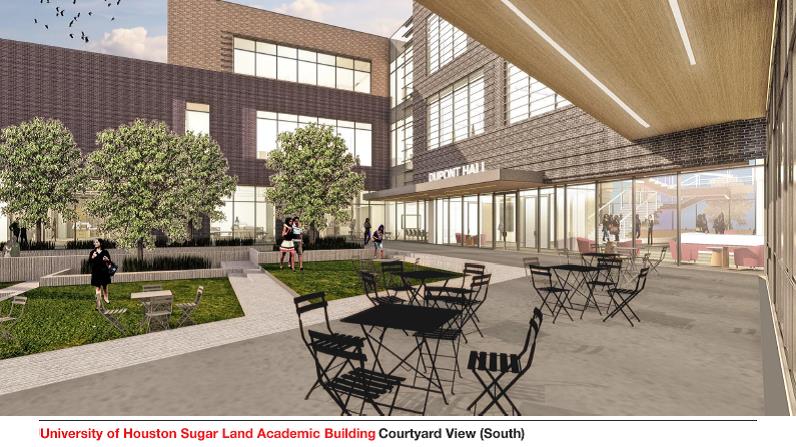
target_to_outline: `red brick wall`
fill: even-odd
[[[389,39],[374,35],[218,0],[168,0],[168,63],[219,71],[232,71],[233,57],[232,37],[237,36],[268,41],[345,56],[370,60],[372,64],[372,95],[389,96]]]

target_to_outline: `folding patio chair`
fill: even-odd
[[[503,398],[511,407],[512,415],[521,415],[519,410],[508,395],[509,390],[532,366],[535,354],[536,343],[543,318],[543,314],[539,308],[534,308],[533,316],[529,323],[529,327],[522,350],[518,354],[477,351],[471,351],[469,357],[467,366],[473,373],[484,389],[466,409],[472,409],[475,416],[477,409],[477,404],[483,397],[488,396],[491,401],[477,414],[484,415],[491,407],[496,405],[504,415],[508,416],[508,411],[499,403]],[[513,375],[512,379],[503,386],[500,382],[505,375]],[[483,373],[487,377],[483,377],[479,372]]]
[[[366,297],[371,301],[374,306],[385,304],[405,304],[407,301],[395,295],[391,295],[389,291],[385,291],[381,294],[379,294],[377,281],[374,274],[366,271],[360,271],[359,274],[362,282]]]
[[[299,328],[302,339],[312,356],[314,348],[325,352],[334,349],[361,353],[364,346],[365,338],[350,335],[342,333],[334,332],[331,327],[328,312],[328,304],[323,291],[300,296],[294,298],[294,302],[299,321]],[[323,309],[325,326],[330,337],[321,342],[316,345],[309,341],[305,333],[303,317],[304,314],[319,309]],[[333,357],[326,365],[323,369],[326,373],[340,368],[343,364],[333,365],[335,358]],[[317,379],[305,396],[306,401],[313,391],[321,384]]]
[[[660,251],[658,258],[652,258],[650,255],[649,267],[659,275],[661,274],[656,268],[662,263],[665,258],[668,248],[668,246],[663,246]]]
[[[649,268],[642,268],[636,279],[636,285],[634,289],[630,289],[616,288],[608,290],[611,302],[609,305],[609,312],[603,320],[604,321],[617,315],[620,311],[634,328],[634,323],[625,311],[625,309],[629,310],[633,317],[640,323],[640,319],[632,309],[629,304],[635,298],[644,290],[646,283]],[[610,310],[611,303],[615,306],[613,310]]]
[[[107,321],[113,326],[120,332],[122,336],[126,335],[126,331],[122,325],[119,321],[119,317],[124,314],[129,310],[126,308],[115,308],[111,309],[105,308],[104,303],[101,303],[101,306],[97,310],[103,318]]]
[[[365,404],[369,404],[381,416],[385,415],[384,409],[389,409],[386,415],[391,415],[394,409],[399,408],[395,404],[401,385],[405,378],[396,376],[365,368],[366,356],[362,351],[351,351],[334,346],[337,339],[335,335],[308,330],[309,343],[306,342],[314,360],[317,378],[317,382],[326,391],[341,410],[341,415],[353,415],[349,405],[351,398],[357,398],[362,401],[359,410],[356,414],[363,415]],[[332,375],[322,366],[321,355],[330,356],[333,361],[340,358],[343,362],[338,371]],[[392,400],[390,404],[377,401],[393,392]]]
[[[542,301],[542,306],[547,307],[553,317],[554,324],[562,308],[572,322],[574,320],[568,311],[568,307],[572,307],[569,298],[570,290],[559,286],[554,282],[552,269],[548,267],[534,266],[530,268],[531,275],[531,283],[533,287]],[[552,297],[556,299],[553,308],[548,301]]]
[[[163,284],[146,284],[142,286],[142,292],[161,291],[163,290],[162,285]]]
[[[0,315],[0,335],[9,342],[13,340],[12,328],[17,324],[24,314],[27,301],[27,297],[20,295],[10,298],[10,304],[9,311],[3,315]]]
[[[530,276],[530,266],[538,266],[540,265],[540,261],[538,257],[534,256],[532,257],[524,257],[523,256],[522,261],[526,276]]]
[[[414,292],[415,288],[406,282],[400,275],[400,274],[404,272],[404,265],[402,260],[396,260],[392,261],[381,261],[381,274],[384,290],[392,293],[397,296],[399,292],[405,292],[407,296],[407,300],[411,300],[411,296]]]
[[[145,320],[144,324],[146,332],[150,332],[153,326],[165,330],[169,329],[169,319],[172,313],[173,297],[171,296],[159,296],[150,299],[145,308]]]
[[[594,277],[586,283],[592,293],[589,295],[594,298],[594,291],[598,288],[603,291],[618,288],[622,273],[622,259],[618,257],[612,257],[608,258],[598,258],[597,263],[597,267],[599,270],[595,272]],[[594,304],[597,309],[599,314],[603,315],[595,299]],[[581,319],[588,305],[587,302],[581,313]]]
[[[440,382],[451,382],[451,394],[455,394],[455,382],[456,376],[462,377],[458,359],[459,349],[462,337],[468,343],[464,327],[471,321],[479,334],[484,337],[475,319],[478,310],[487,298],[491,274],[472,276],[470,289],[463,289],[439,287],[426,287],[424,302],[433,307],[437,307],[441,304],[445,304],[449,308],[454,308],[460,311],[458,315],[444,325],[432,331],[414,332],[418,349],[418,367],[421,363],[426,371],[426,356],[433,369],[452,372],[450,380],[440,378]],[[432,340],[436,341],[434,352],[423,352],[423,340]],[[452,366],[448,368],[436,366],[439,357],[452,359]],[[440,353],[440,343],[450,341],[452,350],[450,354]],[[414,380],[416,381],[418,376],[416,367]]]
[[[485,265],[475,263],[471,263],[467,262],[469,263],[465,263],[463,268],[460,288],[465,288],[465,284],[468,276],[474,276],[483,275],[486,269]],[[454,278],[448,278],[442,286],[447,287],[449,282]]]
[[[557,249],[556,252],[558,256],[566,258],[566,263],[570,265],[571,261],[570,257],[572,252],[570,250],[566,249]]]
[[[192,313],[197,309],[203,296],[204,290],[204,286],[199,286],[196,293],[195,299],[193,302],[185,303],[178,303],[173,306],[178,308],[181,312],[177,325],[179,327],[188,322],[192,324],[196,324],[194,320],[191,317]]]

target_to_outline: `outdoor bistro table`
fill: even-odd
[[[434,356],[430,356],[431,370],[427,375],[419,370],[407,360],[417,351],[420,356],[424,347],[430,354],[432,352],[425,337],[407,354],[402,356],[383,344],[387,329],[394,329],[405,332],[415,332],[420,333],[433,331],[439,328],[458,315],[459,311],[451,309],[435,308],[419,306],[411,306],[403,304],[382,304],[362,311],[342,319],[342,322],[360,325],[370,348],[374,355],[374,362],[381,372],[386,372],[379,358],[379,354],[382,348],[400,361],[388,374],[392,374],[400,367],[411,370],[428,382],[426,390],[426,403],[423,410],[420,414],[424,414],[430,392],[441,392],[445,404],[448,404],[439,375],[436,369]],[[381,333],[377,337],[365,327],[374,327],[381,328]],[[379,346],[375,350],[374,343]],[[436,389],[432,390],[432,384]]]
[[[399,274],[404,281],[405,285],[411,288],[411,295],[410,304],[413,303],[419,302],[419,298],[423,296],[421,293],[421,289],[424,291],[426,287],[426,282],[431,279],[440,277],[440,272],[429,270],[417,270],[415,271],[406,271]],[[414,279],[419,280],[421,284],[417,286],[413,286],[409,283],[408,279]]]
[[[173,299],[173,295],[171,290],[157,290],[159,291],[137,292],[131,293],[130,298],[133,300],[139,301],[146,309],[147,304],[151,299],[156,298],[165,297],[169,297]]]
[[[570,309],[575,310],[581,310],[581,320],[587,307],[592,303],[600,315],[602,314],[596,301],[593,294],[595,288],[589,283],[601,269],[597,267],[589,265],[567,264],[559,265],[550,267],[555,273],[561,287],[572,291],[567,297],[566,301],[569,302]],[[586,300],[581,309],[575,309],[572,304],[571,299],[573,293],[577,293],[585,298]],[[582,290],[585,285],[586,291]]]

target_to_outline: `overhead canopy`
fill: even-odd
[[[364,195],[365,200],[418,200],[441,197],[470,195],[491,192],[509,191],[537,187],[541,186],[543,182],[543,175],[537,172],[505,169],[495,169],[468,175],[448,178],[436,181],[407,185],[395,188],[377,191]]]
[[[736,120],[765,116],[767,84],[773,23],[774,0],[559,0],[498,0],[476,1],[417,0],[423,5],[630,140]],[[688,36],[695,64],[691,65],[683,35]],[[679,8],[682,26],[678,26],[674,9]]]

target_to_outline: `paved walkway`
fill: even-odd
[[[592,310],[581,320],[544,321],[532,369],[510,393],[525,415],[705,415],[763,415],[763,391],[759,307],[756,276],[664,267],[660,275],[651,275],[646,293],[633,303],[642,321],[633,329],[622,319],[605,322]],[[79,415],[113,414],[118,415],[333,415],[339,413],[326,393],[317,390],[308,401],[302,398],[315,379],[312,363],[296,329],[292,329],[211,348],[1,396],[0,414]],[[460,358],[466,358],[470,350],[517,352],[526,334],[531,306],[540,305],[523,277],[494,285],[480,315],[485,337],[472,336],[469,344],[462,346]],[[465,370],[456,383],[456,393],[445,406],[437,395],[432,398],[429,415],[467,415],[466,407],[480,390],[471,373]],[[414,341],[393,330],[386,339],[392,349],[407,353]],[[402,389],[398,402],[417,408],[422,406],[423,393]],[[334,321],[333,328],[356,335],[360,328]],[[236,291],[245,285],[257,288],[260,278],[236,285]],[[268,305],[283,306],[269,295]],[[275,306],[275,317],[286,313]],[[266,289],[276,297],[280,291]],[[296,317],[284,316],[285,323]],[[354,303],[341,299],[338,304]]]
[[[137,336],[124,338],[4,360],[0,360],[0,395],[123,368],[294,329],[299,327],[292,298],[295,294],[268,273],[253,272],[246,275],[230,275],[229,280],[245,313],[244,317]],[[370,303],[364,295],[330,302],[329,310],[330,318],[338,319],[369,307]],[[411,260],[419,256],[423,265],[460,272],[467,259],[442,257],[438,255],[411,254]],[[501,266],[494,263],[485,263],[488,271],[494,273],[493,284],[523,276],[522,268]],[[228,267],[252,271],[257,267],[242,263]],[[322,316],[317,314],[306,320],[311,324],[322,322]],[[17,285],[18,290],[35,287]]]

